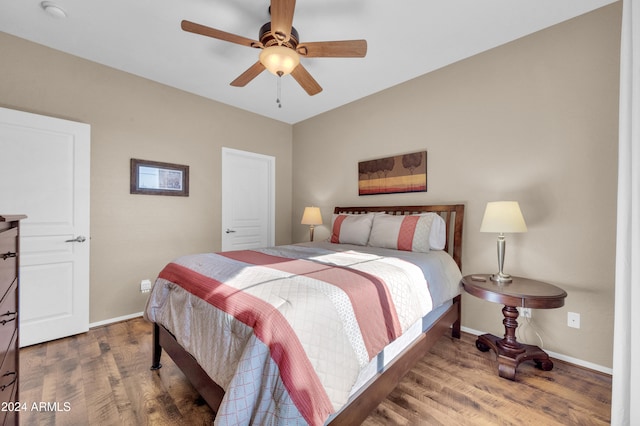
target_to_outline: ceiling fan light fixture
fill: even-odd
[[[274,75],[281,76],[290,74],[296,67],[299,64],[300,60],[298,53],[293,49],[283,46],[278,45],[264,48],[260,54],[259,59],[262,64]]]

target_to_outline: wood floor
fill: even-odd
[[[150,371],[152,329],[150,324],[140,318],[93,329],[86,334],[20,349],[20,401],[24,404],[20,415],[21,425],[208,425],[213,423],[214,415],[166,354],[163,355],[163,368],[157,372]],[[369,417],[364,424],[369,426],[378,425],[598,425],[610,424],[611,377],[558,361],[551,372],[538,371],[529,361],[519,367],[516,382],[498,378],[494,354],[476,350],[474,336],[463,333],[462,340],[442,337],[430,352],[403,380],[398,387]]]

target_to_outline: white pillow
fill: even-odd
[[[359,214],[355,215],[345,214],[334,214],[332,221],[332,235],[330,241],[336,243],[362,245],[366,245],[368,241],[373,221],[374,214]]]
[[[383,215],[375,216],[372,227],[368,244],[370,246],[388,248],[399,250],[422,252],[427,252],[431,249],[440,250],[444,248],[446,233],[446,225],[443,219],[438,214],[432,213],[424,213],[426,214],[406,215]]]
[[[427,213],[434,216],[434,219],[431,225],[431,228],[429,236],[429,244],[431,250],[443,250],[445,246],[446,242],[446,223],[444,219],[439,214],[433,213]]]

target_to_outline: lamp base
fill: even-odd
[[[500,272],[496,274],[492,274],[490,277],[490,280],[499,283],[508,283],[512,282],[512,279],[510,275]]]

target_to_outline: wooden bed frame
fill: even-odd
[[[425,355],[441,336],[451,329],[452,337],[460,339],[461,299],[459,294],[453,299],[453,303],[428,330],[419,337],[390,363],[383,372],[379,373],[367,383],[344,409],[329,423],[333,426],[361,424],[366,418],[388,395],[398,384],[404,375]],[[210,378],[191,355],[179,345],[173,335],[163,327],[154,322],[154,342],[151,370],[157,370],[162,367],[160,360],[163,348],[211,408],[217,411],[224,395],[224,390]],[[402,215],[429,212],[436,212],[445,219],[447,242],[445,248],[451,255],[461,269],[462,231],[465,205],[459,204],[448,205],[414,206],[363,207],[335,207],[334,214],[342,213],[361,214],[373,212],[383,212],[396,215]]]

